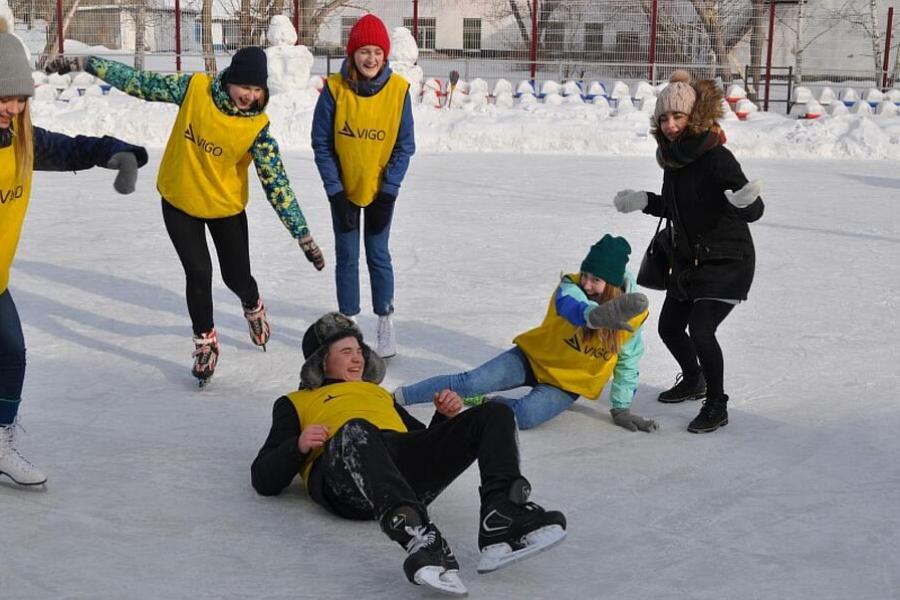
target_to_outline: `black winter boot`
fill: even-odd
[[[694,433],[708,433],[713,431],[728,424],[727,404],[728,398],[727,394],[721,396],[706,398],[698,416],[688,425],[688,431]]]
[[[678,403],[688,400],[697,400],[706,397],[706,380],[701,370],[696,375],[690,376],[684,376],[680,372],[676,377],[675,385],[671,388],[660,393],[657,400],[662,403]]]

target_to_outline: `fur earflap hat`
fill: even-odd
[[[657,123],[660,117],[667,112],[680,112],[690,116],[696,100],[696,93],[690,82],[691,78],[688,72],[680,69],[673,72],[666,87],[658,95],[654,113],[654,119]]]
[[[365,363],[362,380],[379,385],[385,376],[386,368],[384,360],[368,346],[364,343],[362,333],[355,323],[341,313],[331,312],[321,317],[306,330],[302,342],[302,349],[305,360],[301,370],[300,389],[315,389],[322,386],[325,380],[324,364],[331,344],[346,337],[355,337],[361,346]]]

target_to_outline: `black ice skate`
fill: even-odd
[[[481,510],[481,520],[479,534],[479,547],[481,551],[481,558],[477,569],[479,573],[491,572],[550,548],[564,540],[566,536],[566,519],[560,511],[547,511],[535,503],[526,501],[531,492],[529,483],[523,478],[518,478],[512,483],[506,496],[490,504],[483,504]]]
[[[195,349],[192,355],[194,359],[192,373],[198,380],[199,387],[203,389],[213,375],[219,353],[219,346],[215,329],[213,329],[193,338]]]
[[[716,397],[711,397],[704,400],[703,405],[697,417],[691,421],[688,427],[688,431],[694,433],[707,433],[712,432],[728,424],[727,404],[728,400],[728,395],[723,395]]]
[[[406,549],[408,555],[403,564],[404,573],[411,583],[424,586],[435,591],[448,595],[459,597],[467,596],[468,592],[458,576],[459,566],[454,554],[436,526],[430,522],[425,523],[422,517],[416,509],[408,506],[401,506],[386,513],[381,519],[381,527],[388,536]]]

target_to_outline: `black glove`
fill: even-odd
[[[342,227],[342,231],[347,232],[359,229],[359,223],[360,207],[350,201],[343,190],[329,197],[329,201],[332,207],[332,213],[336,216],[338,221]]]
[[[298,239],[298,243],[301,249],[304,253],[306,257],[318,271],[324,270],[325,264],[323,254],[311,235],[308,234]]]
[[[111,157],[106,166],[111,169],[118,169],[118,174],[114,182],[114,187],[117,192],[121,194],[129,194],[134,192],[137,178],[138,164],[136,156],[130,152],[117,152]]]
[[[378,193],[374,201],[365,208],[365,227],[368,232],[376,234],[384,230],[391,222],[395,203],[397,196],[382,191]]]
[[[66,74],[73,71],[83,71],[88,57],[78,56],[58,55],[47,62],[44,67],[45,73],[50,74],[56,73],[61,74]]]

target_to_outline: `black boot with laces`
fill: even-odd
[[[694,433],[708,433],[713,431],[728,424],[727,403],[728,399],[728,395],[722,395],[705,399],[699,414],[688,426],[688,431]]]
[[[698,371],[696,375],[692,375],[684,376],[680,373],[676,376],[675,385],[671,388],[660,393],[657,400],[662,403],[679,403],[688,400],[697,400],[706,397],[706,382],[702,371]]]

